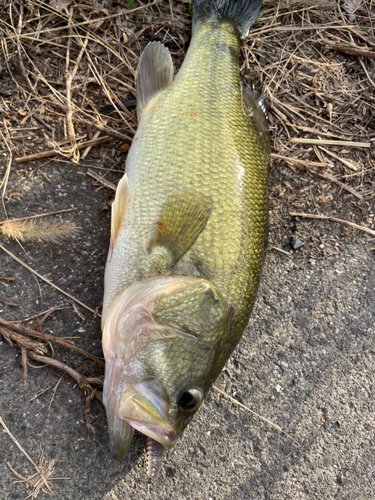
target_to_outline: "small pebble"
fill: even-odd
[[[301,240],[297,239],[291,238],[290,243],[290,247],[291,245],[292,250],[296,251],[303,247],[305,245]]]
[[[2,367],[0,367],[0,375],[3,375],[4,371]]]

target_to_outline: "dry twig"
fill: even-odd
[[[46,356],[42,356],[34,353],[35,352],[28,351],[28,357],[43,364],[48,365],[60,370],[68,375],[76,381],[78,386],[83,390],[86,395],[93,392],[91,385],[98,385],[100,388],[103,384],[103,377],[86,377],[67,365],[55,359],[50,358]],[[101,401],[101,394],[96,392],[95,397]]]
[[[57,211],[39,214],[35,214],[31,216],[20,218],[9,219],[4,221],[0,221],[0,225],[8,223],[9,221],[13,222],[18,221],[23,221],[36,218],[50,216],[58,214],[65,213],[78,210],[74,207]]]
[[[37,472],[40,478],[44,485],[52,495],[52,491],[43,470],[37,465],[35,463],[21,445],[14,436],[13,436],[1,417],[0,418],[0,425],[3,427],[4,431],[11,439],[18,448],[24,455],[27,459],[33,466]]]
[[[293,138],[289,141],[294,144],[308,144],[323,145],[346,146],[360,148],[370,148],[372,143],[368,142],[343,141],[337,140],[313,139],[304,138]]]
[[[70,299],[75,301],[78,304],[91,312],[98,317],[101,317],[101,315],[68,293],[63,290],[59,287],[48,280],[34,270],[2,245],[0,245],[0,249],[2,250],[10,256],[20,264],[40,279],[57,290],[61,293],[66,296]]]
[[[54,342],[80,353],[96,362],[98,364],[103,367],[105,366],[101,360],[89,353],[75,346],[71,341],[50,335],[27,328],[22,325],[20,325],[7,321],[0,317],[0,333],[3,333],[4,328],[9,336],[10,334],[10,339],[15,341],[20,340],[20,337],[13,337],[14,332],[43,340],[47,342]],[[27,349],[31,349],[38,354],[43,354],[46,352],[44,347],[40,349],[41,344],[35,343],[38,349],[36,351],[31,343],[24,344],[20,343],[20,347],[26,347]]]
[[[106,187],[114,191],[116,191],[116,185],[106,179],[90,169],[88,169],[88,175],[96,180]]]
[[[300,444],[288,434],[279,426],[271,421],[260,415],[243,404],[230,396],[220,389],[213,385],[213,389],[228,399],[247,411],[248,411],[267,423],[285,435],[295,443],[298,445]]]
[[[59,149],[50,150],[22,157],[15,158],[16,163],[23,163],[51,157],[58,155],[66,156],[70,154],[69,151],[62,150],[59,146]],[[94,146],[100,143],[107,141],[109,137],[108,136],[99,137],[95,139],[81,143],[76,144],[76,149],[81,149]]]
[[[328,220],[352,227],[353,228],[367,233],[375,236],[375,231],[363,226],[361,226],[357,224],[334,217],[321,215],[290,212],[290,216],[295,216],[307,218],[311,218],[324,220]]]

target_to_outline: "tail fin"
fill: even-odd
[[[194,0],[193,27],[200,21],[211,18],[215,18],[228,21],[234,25],[243,39],[247,37],[251,26],[253,25],[259,13],[263,0]]]

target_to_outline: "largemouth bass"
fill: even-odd
[[[126,173],[119,183],[112,209],[111,241],[106,267],[102,325],[105,360],[104,402],[107,414],[111,452],[118,458],[124,457],[129,448],[135,429],[147,436],[149,449],[155,457],[162,447],[171,448],[189,423],[241,337],[255,301],[267,239],[267,186],[270,146],[265,101],[262,95],[241,85],[238,67],[241,39],[245,38],[259,12],[262,0],[208,0],[195,0],[194,7],[192,40],[181,69],[173,80],[173,64],[168,50],[158,42],[149,43],[141,56],[137,78],[137,102],[139,126],[127,158]],[[151,465],[151,476],[156,473],[157,465]]]

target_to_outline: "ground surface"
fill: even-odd
[[[290,438],[213,390],[174,450],[168,452],[160,477],[150,492],[153,499],[259,500],[304,499],[373,500],[375,488],[375,325],[375,237],[330,221],[290,218],[289,210],[336,216],[374,229],[373,145],[370,151],[331,149],[361,167],[360,175],[338,163],[327,169],[363,198],[335,183],[317,176],[311,166],[301,169],[273,160],[270,176],[270,243],[256,306],[241,342],[215,385],[265,418],[279,425]],[[48,368],[30,369],[24,386],[20,350],[1,340],[0,345],[0,418],[37,464],[42,452],[47,459],[55,459],[54,477],[70,478],[51,482],[55,497],[64,500],[119,500],[148,498],[142,438],[136,435],[127,459],[115,462],[109,452],[105,414],[102,405],[94,399],[91,409],[95,434],[84,424],[85,396],[70,378],[61,379],[52,401],[52,393],[62,373]],[[75,207],[74,219],[82,228],[82,233],[58,244],[25,243],[22,248],[15,242],[2,237],[0,243],[42,275],[93,309],[101,305],[103,289],[103,273],[109,240],[110,212],[105,208],[114,192],[94,183],[87,173],[89,167],[104,176],[107,167],[122,170],[124,154],[119,143],[115,142],[94,149],[78,166],[61,159],[12,165],[7,194],[18,193],[6,202],[7,217],[11,218]],[[64,307],[46,320],[42,331],[61,337],[74,337],[75,345],[101,358],[100,320],[81,307],[78,315],[66,298],[0,251],[0,300],[20,305],[16,307],[0,303],[0,317],[12,321],[27,318],[57,305]],[[36,472],[6,433],[0,431],[0,500],[25,499],[26,488],[8,468],[7,462],[25,478]],[[89,376],[102,375],[102,369],[89,359],[54,344],[55,358]],[[274,149],[281,154],[280,144],[288,144],[276,106],[270,109]],[[367,124],[366,135],[359,132],[355,140],[374,138],[374,121],[369,119],[370,104],[360,109],[361,124]],[[41,135],[14,150],[16,156],[47,148]],[[4,98],[3,119],[22,119],[17,114],[17,97],[12,104]],[[362,69],[356,59],[341,55],[351,74]],[[290,236],[304,240],[305,246],[296,253],[290,253]],[[300,159],[319,161],[307,147]],[[6,172],[7,149],[2,147],[4,161],[0,166],[0,176]],[[2,90],[12,88],[12,80],[3,76]],[[120,174],[113,171],[108,178],[116,183]],[[245,67],[242,77],[250,78]],[[300,75],[309,73],[303,66]],[[289,133],[295,131],[288,121]],[[35,320],[25,324],[35,327]],[[43,492],[38,498],[48,498]]]
[[[314,259],[307,256],[307,248],[289,256],[274,250],[268,252],[262,284],[253,316],[242,340],[217,383],[218,387],[233,395],[253,410],[281,426],[298,444],[213,391],[173,452],[169,452],[159,480],[153,491],[152,498],[191,499],[258,499],[309,498],[372,499],[375,485],[374,454],[374,400],[375,340],[374,321],[375,273],[373,243],[359,234],[353,239],[332,223],[314,222],[315,230],[324,240],[336,232],[338,245],[334,255]],[[109,453],[104,409],[97,401],[92,404],[94,435],[83,423],[84,396],[71,380],[62,379],[49,410],[52,389],[30,402],[37,393],[56,384],[58,377],[46,368],[39,370],[30,369],[27,385],[23,386],[19,352],[2,342],[0,347],[1,385],[0,416],[36,462],[42,450],[46,457],[56,459],[56,475],[70,480],[53,482],[53,488],[60,499],[108,499],[146,498],[143,444],[140,438],[135,439],[129,456],[121,463],[112,459]],[[65,208],[73,204],[78,208],[77,219],[86,230],[64,246],[44,248],[31,245],[25,247],[32,260],[14,243],[6,245],[17,255],[55,283],[95,308],[101,301],[103,272],[109,232],[109,213],[98,210],[105,203],[106,193],[93,191],[90,182],[73,168],[54,164],[48,172],[53,184],[45,183],[39,194],[28,194],[22,202],[47,205],[51,211],[61,205],[58,192],[63,196]],[[1,255],[1,263],[6,275],[16,279],[1,282],[1,298],[20,304],[20,308],[1,307],[1,316],[11,320],[29,316],[59,303],[69,308],[56,312],[43,330],[58,336],[79,336],[75,344],[100,357],[100,322],[84,311],[86,321],[79,318],[58,292],[40,282],[42,301],[35,278],[9,257]],[[0,433],[2,455],[0,480],[3,500],[25,498],[24,484],[12,484],[15,478],[6,465],[7,460],[23,476],[30,476],[34,471],[6,434]],[[101,373],[92,362],[57,346],[56,357],[88,375]],[[17,215],[20,207],[13,206],[11,215]]]

